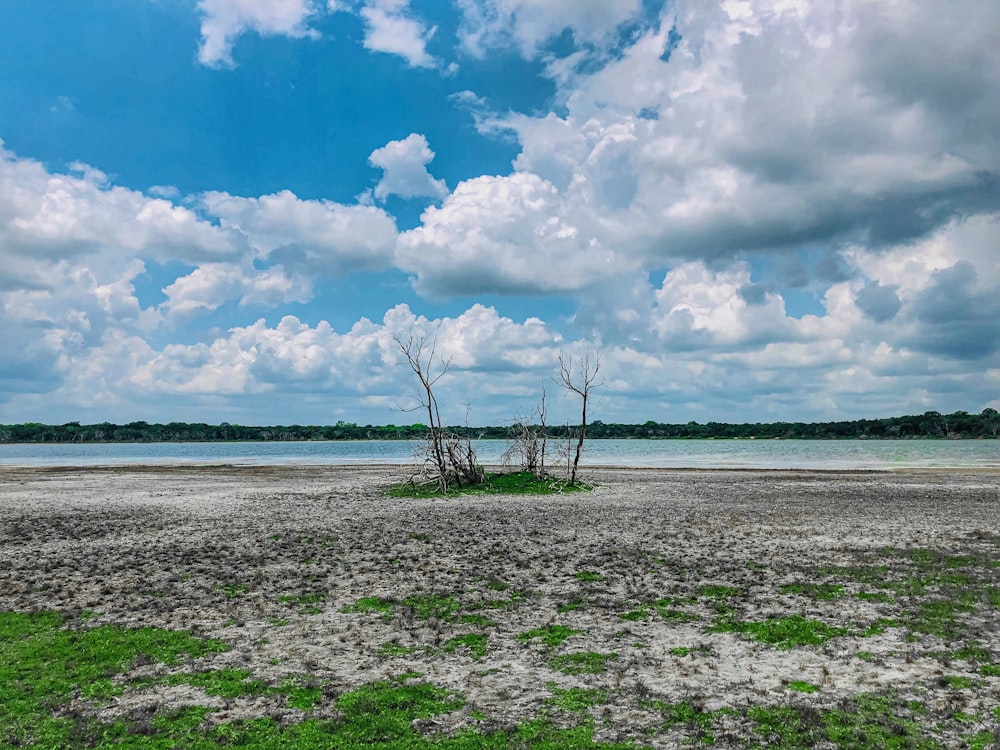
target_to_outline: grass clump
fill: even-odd
[[[844,596],[844,590],[843,586],[839,584],[819,583],[793,583],[785,585],[780,588],[781,593],[802,595],[821,600],[828,601]]]
[[[455,612],[459,609],[459,601],[453,596],[444,596],[434,593],[413,595],[406,598],[402,603],[411,609],[416,619],[421,620],[438,619],[446,621],[452,620]]]
[[[554,670],[573,675],[580,674],[598,674],[606,670],[607,662],[618,658],[618,653],[580,652],[553,656],[549,662],[550,667]]]
[[[474,660],[478,661],[485,655],[487,648],[488,638],[485,634],[471,633],[451,638],[445,642],[442,648],[444,652],[451,653],[455,651],[459,648],[466,648],[471,654]]]
[[[229,583],[227,584],[221,584],[216,586],[216,589],[222,592],[227,599],[241,598],[248,592],[248,585],[244,583]]]
[[[588,491],[592,486],[580,482],[570,485],[566,480],[548,475],[538,476],[531,472],[486,473],[483,483],[459,487],[452,487],[443,492],[437,482],[424,483],[416,482],[407,482],[391,487],[387,494],[392,497],[405,498],[420,498],[454,496],[473,494],[548,495],[569,492]]]
[[[657,711],[662,715],[662,729],[668,729],[678,726],[684,726],[693,730],[697,741],[703,744],[714,744],[714,738],[710,731],[715,719],[715,712],[707,712],[687,701],[675,703],[670,703],[658,700],[640,702],[640,705],[645,708]]]
[[[849,634],[847,629],[831,626],[819,621],[807,619],[798,614],[786,617],[769,619],[757,622],[720,621],[709,628],[709,632],[732,632],[744,634],[755,640],[772,645],[780,649],[786,649],[808,645],[819,645],[832,638]]]
[[[806,681],[796,680],[792,680],[787,683],[786,688],[790,690],[809,694],[817,692],[820,688],[816,685]]]
[[[585,711],[591,707],[604,704],[608,702],[609,695],[606,691],[598,689],[576,688],[560,688],[555,682],[549,682],[546,686],[549,691],[553,693],[553,697],[546,702],[566,712],[576,713]]]
[[[576,579],[582,582],[602,582],[606,580],[604,575],[594,571],[580,571],[575,574]]]
[[[381,654],[392,657],[397,656],[404,656],[409,655],[417,651],[419,647],[413,646],[402,646],[396,640],[382,643],[379,650]]]
[[[583,632],[564,625],[548,625],[541,628],[534,629],[521,634],[517,636],[517,640],[528,642],[534,639],[540,639],[546,647],[551,649],[557,647],[571,636]]]
[[[348,613],[359,613],[363,614],[378,613],[383,619],[388,620],[392,617],[393,600],[377,597],[361,597],[355,604],[342,608],[341,612]]]

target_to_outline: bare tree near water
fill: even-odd
[[[581,425],[576,435],[576,442],[569,471],[569,486],[575,485],[580,460],[586,435],[588,411],[590,404],[591,391],[604,383],[597,380],[600,369],[600,355],[587,350],[581,359],[575,361],[571,354],[559,353],[559,383],[569,393],[579,396],[581,400]]]
[[[470,440],[447,431],[443,424],[439,404],[433,387],[449,372],[451,361],[437,354],[437,337],[429,338],[425,335],[417,336],[411,333],[406,339],[394,335],[393,339],[404,356],[408,365],[420,382],[420,391],[416,399],[419,404],[408,411],[424,410],[427,414],[428,422],[427,442],[423,452],[425,472],[429,481],[436,482],[440,490],[445,492],[452,486],[459,487],[481,483],[485,477]]]
[[[519,415],[511,428],[511,443],[503,455],[502,462],[504,466],[517,466],[524,471],[528,471],[540,478],[545,475],[545,462],[548,438],[546,421],[547,415],[546,390],[543,384],[540,402],[528,416]]]

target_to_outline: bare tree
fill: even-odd
[[[570,487],[575,484],[580,459],[586,435],[588,411],[590,401],[591,391],[604,383],[597,380],[600,367],[600,356],[588,350],[581,359],[575,362],[571,354],[559,353],[559,382],[568,393],[575,394],[581,398],[581,426],[578,433],[570,473],[569,481]]]
[[[483,481],[484,475],[470,440],[445,431],[434,387],[450,370],[450,361],[436,355],[437,341],[436,336],[428,341],[427,337],[410,334],[405,340],[397,336],[392,337],[405,358],[407,363],[420,382],[421,393],[417,397],[418,405],[411,410],[426,410],[428,421],[428,438],[425,453],[425,462],[428,466],[431,480],[436,482],[442,491],[447,491],[451,485],[477,484]]]
[[[502,462],[505,466],[516,465],[524,471],[529,471],[537,477],[542,477],[545,473],[545,461],[548,438],[546,420],[547,415],[546,392],[543,384],[540,402],[528,416],[519,416],[511,429],[511,443],[502,457]]]

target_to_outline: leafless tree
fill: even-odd
[[[536,477],[542,477],[545,473],[545,461],[548,438],[546,420],[547,414],[546,391],[543,385],[540,402],[528,416],[519,416],[511,429],[511,443],[502,457],[502,463],[506,466],[516,465],[523,470],[532,472]]]
[[[567,392],[579,396],[581,400],[581,425],[578,433],[570,471],[569,483],[572,487],[575,483],[586,434],[588,411],[590,404],[591,391],[604,383],[597,380],[600,369],[600,356],[588,350],[580,360],[574,361],[572,355],[559,353],[559,382]]]
[[[425,452],[425,462],[431,480],[436,482],[442,491],[447,491],[449,487],[480,483],[485,478],[470,440],[446,431],[442,421],[439,405],[434,390],[435,385],[449,372],[450,361],[437,355],[437,339],[410,334],[405,340],[395,335],[394,340],[420,384],[420,392],[417,398],[418,405],[412,410],[425,410],[428,418],[428,437]]]

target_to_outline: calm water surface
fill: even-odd
[[[867,440],[823,441],[777,440],[592,440],[587,441],[582,463],[592,466],[726,468],[873,469],[914,468],[1000,468],[1000,440],[949,441],[945,440],[895,441]],[[0,444],[0,465],[39,466],[73,466],[137,464],[248,464],[387,465],[412,463],[419,443],[403,441],[325,441],[307,442],[171,443],[135,444]],[[479,458],[486,464],[498,463],[507,443],[503,440],[473,441]]]

